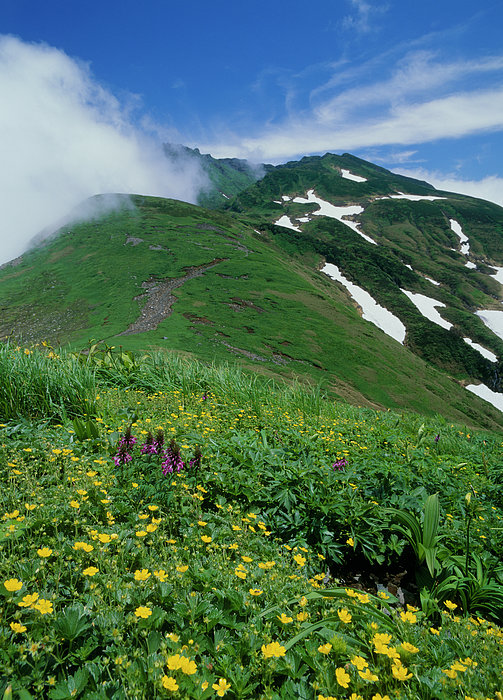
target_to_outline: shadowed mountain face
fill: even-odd
[[[243,161],[213,158],[187,148],[180,156],[206,159],[210,182],[221,175],[220,186],[206,192],[213,210],[172,200],[134,195],[124,200],[124,206],[93,221],[63,226],[55,236],[0,270],[0,336],[29,344],[42,341],[82,348],[91,340],[141,350],[161,348],[190,354],[204,360],[232,360],[265,375],[319,381],[335,396],[356,404],[442,414],[448,419],[489,427],[502,426],[503,414],[464,387],[481,384],[498,399],[501,395],[502,309],[498,268],[503,265],[503,208],[458,194],[437,191],[426,183],[399,176],[350,155],[314,157],[276,167],[266,166],[260,175]]]

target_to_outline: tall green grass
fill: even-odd
[[[21,417],[30,418],[42,418],[59,421],[77,416],[95,413],[96,383],[94,371],[78,362],[75,358],[67,355],[56,355],[51,351],[47,352],[41,349],[30,350],[7,343],[0,346],[0,420],[6,421]]]
[[[175,353],[154,352],[143,356],[133,354],[132,352],[108,348],[104,350],[91,352],[87,356],[79,355],[81,360],[87,367],[95,369],[97,379],[110,386],[145,391],[152,394],[161,391],[178,390],[185,397],[198,393],[211,392],[254,410],[257,416],[261,416],[265,407],[282,408],[286,410],[298,410],[305,416],[318,416],[329,404],[325,401],[326,397],[320,385],[309,385],[298,382],[289,383],[246,372],[237,365],[226,363],[208,364],[192,359],[187,359]]]

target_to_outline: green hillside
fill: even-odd
[[[349,155],[339,156],[328,154],[322,157],[310,157],[278,167],[237,197],[229,206],[230,210],[268,232],[274,242],[293,255],[320,254],[329,262],[337,265],[349,279],[369,292],[373,298],[403,321],[407,329],[406,345],[417,354],[459,379],[475,377],[497,391],[502,390],[501,362],[503,343],[474,313],[478,309],[500,309],[503,288],[491,275],[495,271],[489,266],[503,264],[503,209],[497,205],[457,194],[437,191],[426,183],[397,175]],[[362,232],[378,244],[374,246],[340,220],[312,215],[320,206],[294,202],[295,197],[304,198],[309,190],[315,190],[318,197],[338,206],[359,205],[364,211],[348,220],[358,221]],[[445,320],[455,325],[449,330],[440,327],[423,316],[412,302],[401,292],[401,288],[432,297],[446,306],[442,313]],[[475,269],[466,268],[467,257],[460,252],[460,241],[449,225],[451,220],[457,221],[470,242],[469,262]],[[500,359],[498,363],[491,363],[462,339],[466,336],[495,353]],[[282,216],[288,216],[299,231],[273,224]],[[435,201],[390,198],[401,193],[425,197],[436,197]],[[343,168],[367,181],[357,182],[341,176]]]
[[[500,413],[361,318],[341,288],[315,269],[320,256],[314,253],[300,260],[232,216],[171,200],[135,196],[133,212],[129,206],[100,220],[67,227],[45,244],[24,255],[21,263],[0,270],[1,336],[12,336],[28,345],[42,341],[81,348],[95,341],[137,350],[156,348],[175,350],[208,361],[232,360],[265,375],[319,382],[332,395],[355,404],[440,413],[455,421],[488,426],[502,425]]]
[[[481,309],[500,309],[503,286],[494,278],[494,265],[503,265],[503,208],[462,195],[437,191],[427,183],[400,176],[350,155],[311,157],[276,167],[266,166],[262,179],[243,161],[205,157],[196,150],[166,145],[167,155],[196,159],[214,185],[206,193],[212,209],[167,199],[138,196],[124,197],[124,206],[96,220],[68,225],[0,271],[0,336],[30,345],[41,341],[81,349],[95,342],[138,350],[149,348],[172,350],[208,361],[232,361],[263,375],[318,384],[330,395],[358,405],[436,413],[469,425],[502,426],[502,414],[463,387],[480,381],[495,393],[502,390],[503,341],[474,313]],[[328,261],[404,324],[405,340],[403,345],[366,320],[345,287],[319,271]],[[442,327],[425,316],[412,299],[418,293],[440,305]],[[457,226],[468,242],[463,244]]]

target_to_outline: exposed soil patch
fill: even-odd
[[[207,318],[198,316],[195,314],[188,312],[182,314],[183,316],[193,323],[196,324],[214,325],[214,322]]]
[[[124,245],[132,245],[133,247],[145,241],[144,240],[144,239],[139,238],[130,236],[129,238],[128,236]]]
[[[262,314],[265,310],[249,301],[236,297],[231,297],[231,303],[226,303],[230,308],[237,312],[243,311],[246,309],[251,309],[256,311]]]
[[[151,278],[141,285],[147,292],[134,298],[138,301],[146,299],[145,303],[137,320],[130,325],[128,329],[117,335],[127,335],[141,333],[156,329],[160,323],[170,315],[176,298],[172,292],[186,282],[202,275],[209,269],[228,259],[224,258],[215,259],[209,263],[193,267],[186,268],[187,272],[183,277],[176,279],[167,278],[162,280]]]
[[[287,363],[286,360],[279,355],[275,353],[273,353],[272,357],[265,357],[251,351],[233,346],[225,341],[219,341],[234,354],[242,355],[254,361],[261,362],[273,362],[274,364],[283,365]]]

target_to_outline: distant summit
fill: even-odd
[[[219,208],[236,195],[261,178],[270,170],[275,167],[271,165],[259,164],[253,164],[246,160],[235,158],[225,158],[217,159],[208,154],[202,154],[198,148],[193,149],[181,144],[165,143],[163,147],[165,155],[173,162],[190,159],[197,162],[208,177],[208,184],[197,199],[199,205],[211,208]]]

